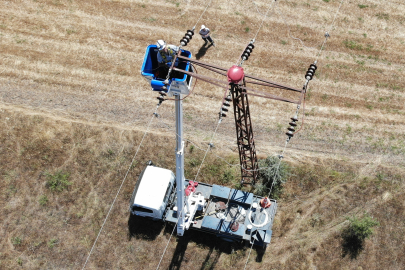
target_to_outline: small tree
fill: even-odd
[[[375,220],[367,214],[363,218],[359,219],[357,217],[347,218],[349,221],[349,226],[345,228],[342,232],[343,244],[342,243],[343,249],[343,256],[349,254],[352,259],[356,258],[359,254],[364,248],[364,243],[365,239],[370,237],[373,232],[372,227],[379,225],[378,221]]]
[[[270,196],[277,199],[282,191],[282,184],[286,182],[289,175],[289,171],[290,169],[288,165],[277,157],[275,156],[270,156],[265,159],[258,160],[258,166],[259,168],[257,185],[256,183],[255,188],[255,193],[262,196],[267,196],[271,188]]]

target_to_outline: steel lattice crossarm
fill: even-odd
[[[278,96],[263,92],[247,87],[246,88],[246,84],[254,84],[272,88],[274,88],[296,92],[303,94],[305,89],[299,89],[292,87],[283,85],[279,83],[274,82],[264,79],[252,76],[247,74],[243,74],[244,78],[248,78],[252,80],[245,80],[244,86],[240,85],[248,91],[244,94],[262,97],[276,100],[283,101],[296,104],[301,104],[302,99],[301,98],[294,100]],[[228,76],[226,72],[230,70],[212,64],[208,64],[197,60],[187,58],[180,55],[177,57],[181,60],[188,61],[203,68],[207,69],[216,73],[224,76]],[[223,88],[227,88],[230,83],[229,80],[227,81],[220,80],[210,77],[194,73],[185,71],[177,68],[172,69],[184,73],[191,75],[196,78]]]
[[[305,88],[299,89],[264,79],[245,74],[242,67],[234,65],[229,69],[195,60],[182,56],[178,52],[177,57],[180,61],[187,61],[198,66],[227,77],[227,80],[222,80],[188,71],[177,68],[172,65],[171,69],[175,71],[187,74],[195,78],[209,83],[222,88],[226,90],[220,114],[220,117],[225,117],[228,110],[226,106],[229,106],[229,102],[232,100],[233,106],[238,148],[241,168],[242,184],[255,184],[257,179],[257,174],[258,166],[253,131],[250,114],[248,95],[256,96],[276,100],[300,105],[302,101],[305,93]],[[295,100],[290,98],[283,97],[256,90],[251,87],[245,86],[248,84],[257,85],[265,87],[280,89],[299,93],[299,98]],[[229,89],[230,92],[227,98],[226,93]]]

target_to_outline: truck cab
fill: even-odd
[[[162,168],[154,166],[150,162],[141,173],[137,182],[130,201],[130,209],[131,214],[157,220],[162,220],[168,204],[172,200],[170,199],[175,182],[175,176],[172,171]]]

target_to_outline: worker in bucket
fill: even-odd
[[[157,59],[160,67],[167,67],[171,66],[171,63],[177,53],[179,49],[179,47],[173,45],[165,44],[167,43],[163,40],[158,40],[156,44],[158,50]],[[178,64],[178,60],[176,60],[175,66],[179,65]]]
[[[205,46],[209,40],[214,47],[215,45],[215,44],[211,37],[210,36],[210,32],[209,28],[208,28],[204,25],[202,25],[200,30],[199,33],[204,41],[205,41],[205,45],[204,43]]]

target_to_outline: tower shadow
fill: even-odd
[[[264,256],[266,251],[266,247],[262,248],[264,247],[257,247],[253,248],[255,249],[257,254],[256,259],[255,261],[259,263],[261,263],[263,259],[263,255]]]
[[[222,253],[231,254],[234,250],[240,249],[244,247],[242,243],[227,242],[217,237],[217,236],[206,233],[202,233],[198,231],[188,230],[183,236],[178,238],[176,248],[171,261],[170,265],[167,269],[173,270],[177,270],[181,269],[182,262],[187,262],[189,258],[186,252],[189,242],[193,242],[200,246],[208,248],[209,250],[201,266],[201,270],[215,269],[215,267]],[[171,234],[171,227],[170,232]]]
[[[215,247],[210,247],[208,254],[207,254],[205,259],[201,266],[200,270],[211,270],[215,269],[215,267],[222,253],[221,251],[215,249]],[[211,254],[216,251],[216,254],[214,255]]]
[[[214,46],[213,45],[211,42],[210,45],[206,46],[205,44],[200,48],[196,55],[196,60],[198,60],[204,56],[210,47]]]
[[[187,262],[188,258],[185,257],[186,251],[189,241],[190,240],[184,237],[180,237],[177,241],[177,245],[170,264],[168,268],[170,270],[179,270],[182,262],[184,261]]]

